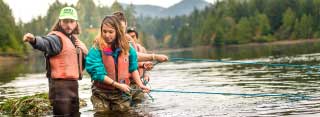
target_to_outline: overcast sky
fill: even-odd
[[[40,15],[43,16],[45,15],[50,4],[51,4],[56,0],[4,0],[5,4],[6,2],[12,10],[12,12],[17,22],[19,18],[20,19],[24,22],[28,22],[31,21],[32,18]],[[161,6],[166,8],[177,3],[181,1],[181,0],[118,0],[118,2],[130,4],[131,3],[136,4],[145,4]],[[102,3],[100,4],[111,6],[111,4],[116,0],[94,0],[95,3]],[[60,2],[70,4],[76,4],[78,0],[59,0]],[[211,2],[211,4],[213,0],[206,0],[207,2]]]

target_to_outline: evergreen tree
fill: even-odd
[[[125,15],[128,21],[128,26],[132,27],[136,27],[136,20],[135,16],[136,12],[135,13],[135,8],[132,3],[125,9]]]
[[[235,43],[241,44],[250,42],[251,38],[252,40],[253,34],[253,30],[251,26],[250,22],[248,18],[244,17],[245,18],[241,18],[239,22],[236,26],[236,31],[235,36],[236,34],[237,42]]]
[[[298,33],[300,38],[307,39],[312,38],[312,34],[313,28],[312,30],[313,25],[313,21],[311,16],[309,15],[304,14],[301,19],[300,24],[300,33]]]
[[[0,1],[0,12],[1,10],[0,17],[1,17],[0,20],[0,53],[14,54],[18,54],[21,55],[24,47],[21,40],[22,35],[20,30],[18,26],[16,26],[14,16],[13,18],[11,10],[7,4],[6,4],[1,0]]]
[[[98,16],[99,12],[98,9],[92,0],[79,0],[76,6],[78,12],[81,28],[86,29],[95,28],[99,27],[100,23],[100,17]]]
[[[277,37],[280,39],[285,39],[292,38],[290,37],[293,31],[296,18],[295,14],[292,10],[291,8],[288,8],[283,15],[282,21],[283,23],[279,30],[278,34],[277,32]]]
[[[117,1],[118,0],[115,0],[115,1],[111,6],[112,13],[113,12],[120,11],[124,11],[124,10],[120,3],[118,2]]]

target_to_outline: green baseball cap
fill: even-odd
[[[59,16],[59,19],[69,19],[78,20],[78,17],[76,9],[72,7],[63,7],[65,8],[61,9]]]

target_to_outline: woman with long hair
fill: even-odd
[[[137,54],[133,47],[131,47],[126,39],[125,35],[125,31],[122,27],[119,20],[115,16],[111,15],[105,17],[101,23],[100,32],[93,46],[90,50],[86,58],[86,70],[91,76],[93,82],[92,89],[92,93],[91,100],[93,104],[95,111],[99,112],[112,111],[125,111],[130,109],[130,102],[131,98],[130,93],[130,77],[133,78],[134,82],[137,83],[140,88],[143,92],[148,92],[151,90],[141,82],[140,77],[138,71],[138,65]]]

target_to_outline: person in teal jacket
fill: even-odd
[[[132,77],[135,83],[137,83],[140,89],[144,92],[150,92],[150,88],[146,87],[141,81],[138,71],[138,64],[137,53],[132,46],[131,47],[125,38],[125,31],[121,26],[120,22],[115,16],[111,15],[105,17],[102,22],[100,30],[100,33],[97,37],[92,48],[90,49],[88,54],[86,58],[86,62],[85,64],[87,72],[89,73],[93,82],[92,89],[92,94],[91,99],[94,109],[97,113],[102,112],[106,112],[120,111],[122,112],[130,110],[130,102],[131,98],[130,93],[130,77]]]
[[[87,72],[91,75],[91,79],[95,81],[103,82],[105,77],[107,74],[106,70],[102,61],[101,54],[101,50],[97,49],[99,48],[90,48],[89,53],[86,58],[86,68]],[[137,70],[138,69],[137,54],[134,48],[130,45],[129,56],[129,72],[132,73],[132,72]],[[114,56],[116,56],[120,53],[114,53],[113,57]]]

